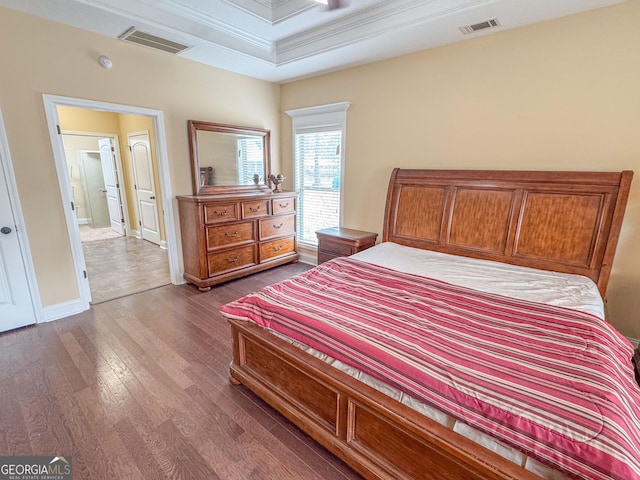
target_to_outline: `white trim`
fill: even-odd
[[[27,280],[35,322],[38,323],[42,322],[43,317],[43,313],[41,301],[27,234],[14,172],[9,146],[9,144],[4,125],[4,120],[0,109],[0,168],[2,168],[7,185],[8,194],[15,223],[16,231],[17,236]]]
[[[292,140],[294,187],[296,182],[296,176],[295,167],[296,163],[295,154],[296,149],[295,144],[296,133],[309,129],[327,127],[334,127],[342,131],[340,150],[341,157],[340,162],[340,210],[338,213],[338,226],[342,226],[343,222],[344,202],[344,184],[346,157],[347,111],[352,103],[345,101],[296,109],[286,110],[285,113],[292,118]]]
[[[80,311],[88,309],[91,296],[88,281],[83,277],[86,267],[76,220],[70,207],[71,192],[61,135],[57,134],[58,119],[57,106],[65,106],[152,117],[154,122],[157,156],[163,207],[170,274],[172,284],[182,284],[179,268],[176,231],[173,211],[172,196],[169,172],[169,166],[163,115],[162,111],[153,109],[53,95],[43,94],[43,99],[52,148],[56,166],[69,237],[80,298],[77,300],[82,308]],[[75,300],[70,302],[75,305]]]
[[[308,264],[308,265],[317,266],[317,254],[314,255],[312,252],[306,251],[298,251],[299,259],[298,261],[301,263]]]
[[[63,318],[80,313],[86,310],[86,309],[80,299],[74,300],[44,307],[44,321],[47,322]]]

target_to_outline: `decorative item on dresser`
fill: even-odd
[[[297,260],[295,232],[297,194],[293,192],[264,194],[227,194],[200,196],[178,196],[184,266],[184,278],[202,291],[207,291],[216,284]]]
[[[339,257],[348,256],[364,250],[374,245],[377,237],[376,233],[337,227],[332,227],[317,231],[316,234],[318,238],[318,264]]]

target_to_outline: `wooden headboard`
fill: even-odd
[[[597,284],[601,295],[605,294],[633,175],[633,171],[611,172],[569,172],[394,169],[390,180],[382,240],[424,249],[524,266],[587,276]]]

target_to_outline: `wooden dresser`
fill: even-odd
[[[297,194],[293,192],[275,193],[223,194],[200,196],[178,196],[184,268],[184,278],[202,291],[208,291],[214,285],[286,263],[298,260],[295,235]]]

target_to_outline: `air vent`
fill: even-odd
[[[469,34],[485,29],[500,26],[500,22],[495,18],[489,20],[471,25],[459,27],[463,34]]]
[[[122,34],[119,37],[120,39],[130,43],[132,43],[148,47],[165,52],[173,54],[177,54],[191,47],[175,42],[147,33],[137,30],[134,26]]]

